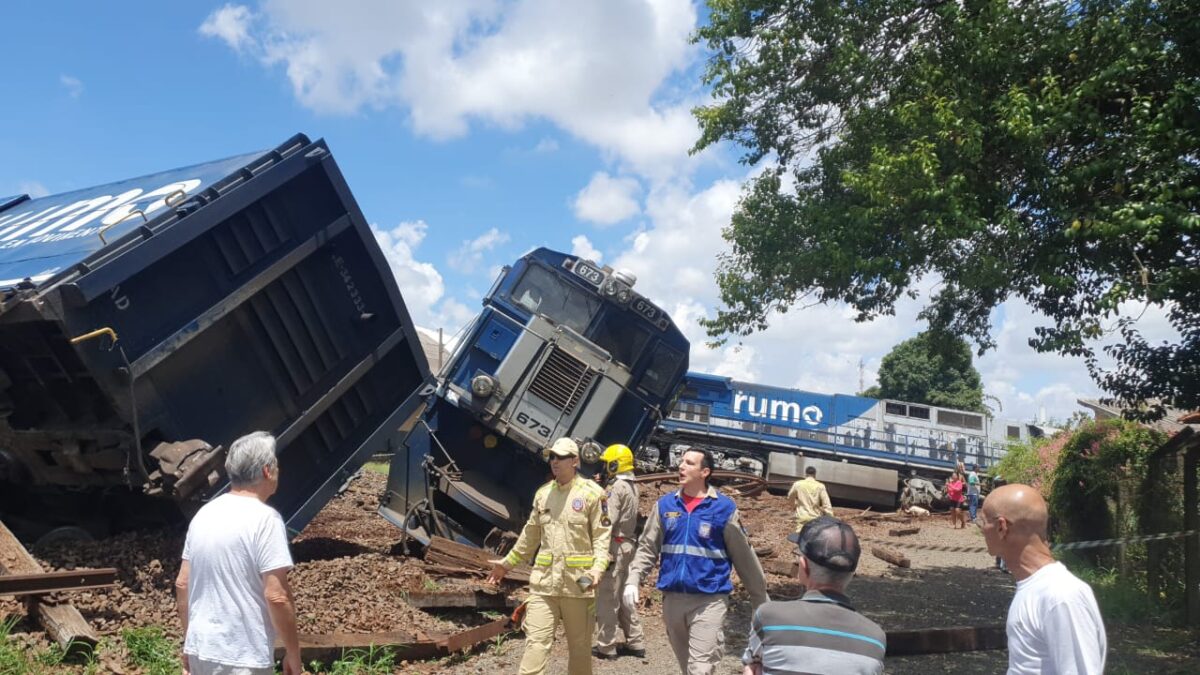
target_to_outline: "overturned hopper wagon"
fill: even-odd
[[[180,519],[196,503],[224,489],[223,449],[243,433],[262,428],[277,434],[282,483],[272,501],[294,533],[300,530],[369,456],[398,446],[403,422],[417,411],[429,368],[394,277],[325,143],[298,135],[274,149],[54,196],[0,198],[0,518],[29,538],[66,526],[98,533]]]

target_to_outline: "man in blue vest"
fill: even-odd
[[[731,589],[731,563],[750,596],[754,608],[767,601],[765,580],[761,565],[741,527],[735,503],[707,484],[713,465],[712,455],[705,450],[691,449],[682,454],[679,470],[680,490],[660,498],[649,515],[623,594],[623,602],[633,608],[639,601],[639,584],[661,556],[657,587],[663,594],[663,618],[669,641],[684,675],[710,675],[715,672],[724,652],[724,620]]]

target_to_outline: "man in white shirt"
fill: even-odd
[[[274,671],[274,644],[277,632],[286,647],[282,675],[302,675],[293,596],[286,576],[292,565],[285,525],[279,513],[265,503],[278,487],[279,472],[274,436],[260,431],[240,438],[230,446],[225,465],[232,489],[201,508],[190,522],[182,556],[183,560],[176,582],[177,607],[185,638],[183,649],[183,675],[272,675]]]
[[[1054,559],[1047,542],[1048,507],[1040,494],[1028,485],[1010,484],[994,489],[986,499],[976,522],[982,531],[990,553],[1003,559],[1017,583],[1017,590],[1009,609],[1006,625],[1009,657],[1008,675],[1098,674],[1103,672],[1106,656],[1106,635],[1102,619],[1091,588]]]

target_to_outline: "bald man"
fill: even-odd
[[[1009,609],[1006,625],[1009,657],[1008,675],[1090,674],[1103,672],[1106,655],[1106,634],[1100,613],[1091,588],[1054,559],[1047,541],[1048,507],[1040,494],[1029,485],[1009,484],[993,490],[988,496],[976,521],[984,536],[989,553],[1003,559],[1017,583],[1017,590]]]

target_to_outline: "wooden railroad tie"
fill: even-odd
[[[1007,647],[1005,626],[961,627],[887,631],[887,644],[886,655],[890,657],[942,653],[1003,649]]]
[[[906,556],[896,551],[882,547],[876,546],[872,546],[871,551],[872,555],[893,565],[904,568],[911,568],[911,562]]]

